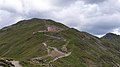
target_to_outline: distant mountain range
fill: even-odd
[[[49,19],[42,19],[35,18],[28,20],[24,20],[20,21],[17,23],[7,27],[1,29],[0,32],[0,66],[11,67],[13,66],[18,67],[18,66],[13,63],[12,62],[12,61],[16,61],[19,62],[19,67],[63,67],[120,67],[120,36],[112,33],[108,33],[104,36],[100,38],[97,37],[90,34],[86,32],[82,32],[77,30],[73,28],[70,28],[62,24]]]

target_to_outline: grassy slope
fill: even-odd
[[[34,19],[30,20],[25,20],[13,25],[8,27],[1,30],[0,31],[0,57],[8,58],[12,58],[21,61],[26,61],[21,63],[26,66],[27,63],[30,67],[30,64],[26,62],[27,60],[33,57],[38,57],[43,56],[47,54],[47,52],[45,48],[42,44],[43,42],[48,41],[48,45],[56,47],[59,49],[62,48],[60,47],[66,43],[66,42],[61,39],[57,39],[47,36],[43,35],[45,34],[57,36],[67,39],[67,41],[70,41],[69,45],[66,47],[70,50],[68,51],[72,51],[72,53],[70,56],[63,58],[62,58],[58,60],[51,64],[55,65],[53,66],[62,67],[84,67],[88,66],[97,67],[97,66],[102,67],[111,67],[117,63],[120,64],[120,56],[119,51],[118,51],[114,49],[113,50],[110,48],[105,46],[108,44],[108,43],[114,46],[113,44],[109,43],[109,39],[108,41],[107,41],[103,39],[102,40],[89,34],[85,32],[80,32],[74,29],[70,28],[67,27],[62,24],[54,22],[55,21],[49,20],[43,20],[38,19]],[[60,33],[39,33],[33,34],[33,32],[46,29],[45,26],[45,24],[49,24],[54,25],[59,27],[64,28],[64,30],[59,32]],[[31,67],[41,67],[38,65],[39,66],[34,65],[32,66],[31,64]],[[119,43],[118,41],[117,46]],[[116,43],[115,44],[116,46]],[[115,57],[117,58],[114,58]]]

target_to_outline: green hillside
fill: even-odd
[[[4,28],[0,30],[0,55],[1,59],[4,59],[20,61],[20,64],[24,67],[120,67],[120,36],[110,33],[106,34],[104,37],[100,38],[98,38],[90,34],[85,32],[81,32],[73,28],[70,28],[60,23],[56,22],[52,20],[46,19],[40,19],[35,18],[28,20],[24,20],[10,26]]]

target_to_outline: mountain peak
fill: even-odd
[[[118,36],[116,34],[112,33],[107,33],[106,36]]]
[[[105,38],[114,38],[115,37],[116,38],[120,36],[120,35],[119,35],[112,33],[108,33],[104,36],[102,37]]]
[[[1,30],[15,29],[19,29],[30,28],[34,28],[32,27],[36,28],[34,27],[40,28],[43,27],[41,28],[49,27],[50,29],[50,27],[54,28],[52,27],[64,28],[62,29],[69,28],[63,24],[62,24],[58,22],[56,22],[50,19],[45,19],[35,18],[31,18],[33,19],[23,20],[22,20],[18,22],[17,23],[7,27],[5,27]]]

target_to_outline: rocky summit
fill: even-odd
[[[76,29],[67,27],[67,26],[49,19],[42,19],[34,18],[32,19],[19,21],[19,22],[10,26],[5,27],[1,29],[0,30],[0,67],[2,66],[3,67],[120,67],[120,36],[112,33],[109,33],[104,36],[100,38],[97,37],[90,34],[86,32],[82,32],[77,30]]]

